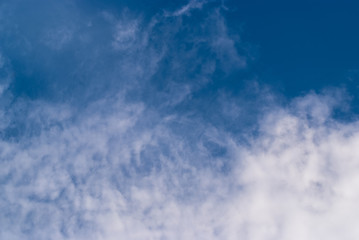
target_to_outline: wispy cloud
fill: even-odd
[[[0,239],[152,239],[354,239],[358,234],[354,225],[359,220],[355,208],[359,193],[356,189],[358,166],[358,122],[341,122],[334,117],[336,111],[346,105],[346,94],[341,91],[327,91],[321,94],[309,93],[283,104],[277,102],[274,94],[258,84],[252,101],[241,96],[233,96],[224,90],[212,96],[211,102],[200,96],[212,82],[222,80],[229,72],[246,67],[246,57],[239,55],[239,39],[230,35],[224,18],[217,7],[207,9],[193,21],[190,11],[202,8],[204,2],[191,1],[170,16],[160,13],[147,19],[128,10],[118,14],[106,10],[83,12],[74,4],[51,3],[42,7],[56,12],[54,19],[43,13],[48,11],[36,9],[37,20],[33,22],[21,17],[22,7],[16,4],[1,5],[0,12],[6,11],[12,14],[8,21],[0,23],[1,36],[0,77],[4,87],[0,100]],[[30,93],[37,85],[47,94],[58,94],[53,98]],[[240,121],[253,121],[251,128],[239,131],[234,125],[242,126]],[[35,24],[48,18],[50,25]],[[27,26],[41,35],[26,31]]]
[[[190,0],[187,4],[183,6],[171,13],[168,13],[166,12],[165,16],[176,16],[188,15],[192,10],[196,9],[200,9],[204,6],[203,5],[207,3],[207,1]]]
[[[91,106],[79,117],[73,118],[74,113],[60,106],[39,104],[33,107],[29,121],[34,121],[33,126],[42,127],[40,134],[25,138],[18,142],[1,141],[1,179],[2,237],[43,239],[47,238],[58,239],[115,239],[120,236],[132,239],[177,239],[181,238],[228,239],[289,239],[316,238],[336,239],[342,235],[352,240],[356,234],[353,224],[357,219],[357,213],[353,211],[358,193],[355,189],[358,164],[355,149],[358,137],[358,123],[339,123],[331,117],[333,95],[322,95],[310,94],[294,101],[290,108],[278,107],[264,116],[260,122],[258,134],[248,139],[250,145],[243,145],[239,137],[214,126],[200,128],[207,123],[173,116],[160,121],[157,113],[146,110],[142,105],[129,105],[120,98],[111,102],[101,101]],[[188,131],[176,131],[172,124],[182,127],[189,125],[199,133],[192,138]],[[310,99],[310,108],[304,107]]]

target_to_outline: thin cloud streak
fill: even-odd
[[[202,1],[194,0],[190,0],[189,3],[182,7],[172,13],[166,13],[165,16],[175,16],[175,17],[184,15],[188,15],[192,10],[196,9],[200,9],[202,8],[204,4],[208,3],[208,1]]]

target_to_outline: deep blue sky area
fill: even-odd
[[[256,46],[257,59],[252,68],[260,77],[261,81],[271,83],[287,95],[296,95],[311,89],[317,90],[329,86],[347,86],[351,90],[357,89],[357,74],[359,67],[359,60],[358,56],[359,50],[359,34],[358,30],[359,16],[358,12],[359,3],[355,1],[255,1],[228,1],[227,6],[234,11],[228,15],[228,22],[234,26],[236,22],[238,27],[242,29],[242,39]]]
[[[210,84],[195,88],[193,94],[194,98],[210,98],[223,89],[235,95],[241,94],[244,86],[253,80],[260,82],[289,99],[306,93],[311,90],[318,91],[328,87],[341,87],[347,89],[353,99],[353,110],[357,104],[359,65],[359,34],[357,28],[359,3],[352,1],[278,1],[242,1],[224,0],[222,1],[208,1],[201,10],[194,10],[182,19],[184,26],[181,30],[166,33],[171,25],[170,21],[163,27],[159,26],[153,40],[160,48],[170,42],[173,49],[168,52],[175,52],[160,63],[159,73],[148,84],[150,88],[167,89],[168,79],[178,75],[177,82],[181,82],[179,74],[171,70],[169,65],[180,53],[182,57],[191,51],[177,53],[177,46],[189,46],[187,40],[196,35],[201,36],[201,23],[214,8],[221,6],[221,14],[225,20],[229,36],[235,39],[239,39],[237,49],[239,54],[247,58],[247,66],[238,70],[234,68],[224,74],[220,72],[225,64],[220,67],[220,71],[212,75]],[[115,81],[113,76],[120,73],[108,74],[115,69],[119,56],[104,47],[110,44],[111,29],[108,21],[98,16],[99,12],[108,12],[119,18],[127,8],[128,16],[141,16],[145,23],[166,11],[175,11],[186,5],[188,1],[150,1],[78,0],[72,4],[70,0],[64,4],[36,0],[37,9],[29,2],[16,1],[10,15],[4,19],[8,21],[0,41],[3,53],[10,59],[15,78],[12,87],[15,96],[27,96],[34,99],[41,96],[50,97],[56,95],[66,99],[77,98],[81,93],[84,84],[90,87],[89,94],[98,95],[105,89],[111,88]],[[68,27],[67,31],[85,35],[87,22],[93,22],[90,42],[85,45],[78,39],[73,39],[60,51],[44,46],[43,37],[38,37],[49,29],[61,31],[61,24]],[[198,48],[199,63],[215,57],[205,49]],[[202,74],[198,72],[199,65],[195,68],[183,67],[188,73],[188,80]],[[91,77],[96,78],[95,73],[102,77],[101,81],[88,82]],[[144,87],[144,96],[156,97]],[[157,103],[163,100],[159,98],[149,100]],[[176,59],[186,63],[189,59]],[[184,102],[186,106],[193,103]]]
[[[288,94],[295,95],[309,89],[319,89],[325,86],[332,85],[350,84],[349,79],[356,79],[356,73],[359,68],[359,61],[358,57],[359,49],[359,32],[357,28],[359,21],[359,3],[355,1],[307,1],[286,1],[282,0],[268,1],[259,0],[247,1],[237,1],[229,0],[222,3],[229,9],[225,14],[228,24],[234,33],[240,34],[242,40],[249,44],[256,61],[252,65],[253,72],[259,75],[262,81],[272,83],[276,85]],[[116,9],[120,9],[124,6],[135,9],[139,12],[149,14],[158,12],[160,6],[174,9],[182,5],[184,1],[120,1],[93,1],[92,7],[104,7]]]

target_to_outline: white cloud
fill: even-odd
[[[198,146],[192,146],[187,132],[175,134],[171,129],[171,122],[180,120],[175,117],[151,126],[141,124],[141,118],[156,119],[156,114],[152,114],[139,105],[126,105],[121,98],[111,105],[106,101],[95,104],[79,119],[72,121],[68,111],[65,115],[59,111],[40,111],[41,104],[33,110],[39,113],[34,116],[48,115],[48,119],[58,119],[58,124],[44,128],[40,135],[16,142],[1,141],[1,152],[2,166],[0,175],[2,195],[0,205],[3,213],[0,218],[2,226],[0,236],[21,239],[25,236],[38,239],[115,239],[119,238],[136,239],[304,239],[355,239],[358,233],[354,224],[359,220],[356,205],[359,195],[357,190],[359,165],[359,152],[355,151],[359,142],[358,123],[340,123],[330,117],[332,96],[311,94],[296,100],[288,109],[278,107],[263,118],[258,136],[253,137],[249,146],[241,145],[236,138],[219,129],[207,130],[203,137],[195,141]],[[201,165],[197,162],[229,161],[232,167],[229,172],[221,172],[216,165]],[[227,151],[226,155],[212,155],[206,147],[207,141],[219,144]],[[311,109],[303,108],[310,99]],[[187,119],[195,126],[201,123]],[[100,111],[106,106],[106,112]]]
[[[260,112],[256,130],[251,137],[238,135],[206,119],[197,117],[191,112],[171,111],[168,115],[161,107],[175,107],[191,96],[193,90],[211,77],[217,68],[240,68],[245,66],[245,59],[238,54],[236,39],[229,35],[225,22],[219,11],[201,21],[198,28],[183,24],[181,17],[188,17],[193,9],[201,9],[203,2],[192,1],[172,14],[172,21],[165,15],[155,15],[147,26],[139,17],[116,17],[106,12],[102,12],[107,24],[98,26],[101,19],[88,17],[94,24],[81,30],[89,43],[84,48],[86,53],[93,46],[94,54],[79,53],[81,62],[73,72],[89,70],[82,77],[87,81],[80,93],[85,94],[93,89],[87,86],[102,81],[111,86],[106,77],[122,83],[114,91],[106,89],[105,94],[95,100],[87,102],[81,107],[37,100],[14,99],[10,96],[1,104],[0,177],[0,239],[77,239],[244,239],[248,240],[293,239],[356,239],[359,234],[355,224],[359,219],[356,205],[359,198],[358,183],[359,153],[356,149],[359,143],[359,122],[341,123],[332,117],[334,108],[345,106],[345,96],[339,92],[329,92],[320,95],[311,93],[296,99],[285,107],[272,103],[266,113]],[[145,84],[159,69],[160,61],[169,60],[164,69],[173,68],[164,78],[167,84],[165,90],[149,92],[159,97],[161,102],[154,107],[145,101],[128,100],[126,94],[132,90],[140,91],[149,86]],[[247,102],[232,100],[223,91],[219,104],[222,108],[212,114],[224,121],[246,114]],[[72,28],[61,27],[49,32],[55,43],[52,47],[60,49],[74,39]],[[177,49],[179,32],[189,34],[190,38],[181,49]],[[98,72],[97,64],[111,63],[115,66]],[[204,50],[215,54],[207,58],[198,53]],[[91,45],[92,37],[103,45]],[[138,81],[130,88],[127,83],[134,79]],[[87,80],[95,72],[94,81]],[[103,53],[107,48],[111,48],[111,53]],[[209,109],[214,106],[203,102]],[[121,87],[121,94],[106,94],[118,92]]]

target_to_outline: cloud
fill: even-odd
[[[1,97],[0,144],[0,239],[140,239],[354,239],[358,235],[354,223],[359,221],[356,213],[358,158],[358,121],[342,122],[335,118],[336,113],[348,105],[346,92],[338,90],[326,91],[320,94],[312,92],[281,104],[271,91],[258,84],[241,92],[245,96],[234,96],[222,89],[217,95],[207,89],[213,82],[224,80],[229,73],[243,69],[246,65],[246,57],[239,55],[239,39],[230,35],[225,20],[217,6],[202,8],[203,2],[191,1],[170,16],[160,13],[148,18],[127,10],[117,14],[108,10],[88,11],[80,9],[76,4],[50,2],[35,10],[36,18],[32,22],[33,13],[24,10],[19,2],[0,5],[0,11],[9,13],[8,20],[0,24],[2,50],[0,59],[1,83],[4,87]],[[45,96],[55,94],[54,99]]]
[[[24,97],[54,101],[70,101],[74,105],[83,105],[87,102],[97,100],[121,91],[127,92],[130,98],[138,99],[147,96],[146,102],[157,104],[168,101],[172,93],[178,96],[184,95],[181,89],[185,89],[187,96],[177,98],[185,100],[194,92],[199,90],[215,79],[220,82],[231,70],[246,67],[246,57],[240,54],[241,44],[236,37],[229,35],[220,7],[214,4],[198,11],[195,15],[168,16],[164,13],[160,12],[150,16],[128,9],[123,9],[117,12],[109,9],[88,10],[89,6],[66,1],[62,3],[51,1],[42,5],[39,0],[40,9],[22,1],[10,2],[2,5],[2,10],[9,16],[0,23],[2,52],[5,57],[11,59],[11,66],[16,75],[10,86],[15,94]],[[175,94],[172,85],[183,84]],[[191,6],[201,5],[205,2],[189,2]],[[159,94],[151,94],[154,90]]]
[[[167,13],[164,15],[169,16],[176,16],[187,15],[194,9],[201,9],[203,5],[207,3],[207,1],[203,1],[191,0],[184,6],[183,6],[177,10],[172,13]]]
[[[335,239],[344,236],[347,240],[357,237],[354,224],[357,220],[357,215],[354,211],[358,194],[356,188],[358,165],[355,147],[358,141],[358,122],[342,123],[332,118],[334,95],[319,95],[312,93],[295,100],[287,107],[278,107],[261,118],[257,134],[248,139],[249,145],[241,143],[240,137],[203,122],[177,116],[170,116],[161,120],[156,112],[151,112],[142,105],[130,105],[120,97],[112,101],[98,101],[76,118],[69,108],[41,103],[32,107],[32,113],[27,119],[32,125],[40,127],[39,134],[24,137],[16,142],[2,140],[1,147],[2,166],[0,175],[2,195],[0,205],[3,213],[0,221],[3,227],[0,234],[2,238],[19,239],[26,237],[30,239],[115,239],[119,237],[131,239],[264,239],[316,239],[320,238]],[[192,125],[194,137],[187,131],[176,131],[175,124],[180,127]],[[313,105],[306,107],[309,100]]]
[[[73,33],[72,32],[69,28],[57,28],[59,29],[54,29],[48,32],[44,38],[44,43],[50,47],[54,49],[58,50],[62,49],[65,45],[71,41]]]
[[[356,169],[355,157],[356,153],[351,150],[357,139],[357,123],[341,124],[328,117],[326,110],[332,110],[329,103],[335,99],[327,96],[321,97],[310,94],[296,102],[296,107],[290,111],[276,111],[268,116],[265,123],[259,139],[255,139],[255,144],[242,156],[244,160],[242,169],[238,172],[239,180],[248,189],[243,192],[243,198],[247,198],[250,214],[253,214],[251,220],[254,228],[258,227],[250,239],[304,239],[316,239],[320,238],[335,239],[344,236],[348,239],[355,239],[356,232],[351,220],[343,222],[343,217],[350,212],[353,206],[350,198],[356,195],[355,186],[350,184],[356,177],[350,174],[351,169]],[[312,104],[311,110],[303,110],[307,116],[303,116],[301,107],[310,100]],[[345,184],[353,195],[348,198],[343,192]],[[351,214],[346,217],[353,218]],[[351,136],[347,135],[349,130]]]

